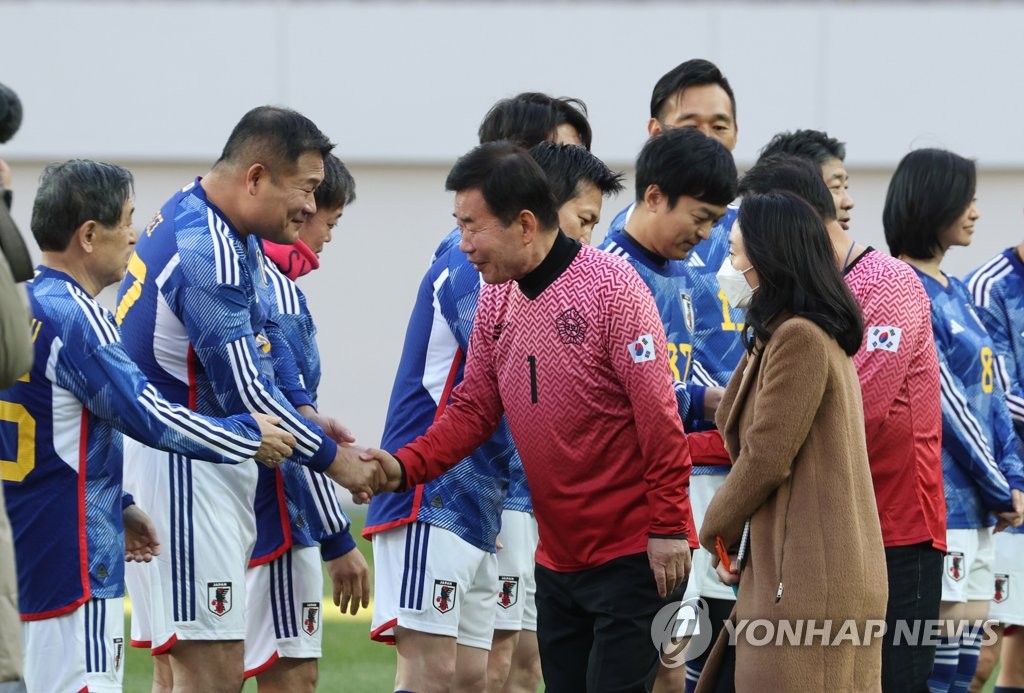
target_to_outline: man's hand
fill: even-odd
[[[361,458],[361,454],[368,452],[362,447],[350,446],[339,446],[334,460],[329,468],[325,472],[329,477],[352,493],[353,499],[358,505],[368,503],[372,496],[384,487],[388,481],[388,477],[378,464],[374,461],[368,462]]]
[[[724,565],[719,559],[718,555],[713,555],[712,561],[719,579],[723,584],[733,586],[739,583],[740,577],[737,565],[738,556],[735,554],[730,554],[730,567],[727,571]]]
[[[1024,492],[1017,489],[1012,489],[1011,493],[1013,510],[999,513],[996,513],[997,521],[994,531],[999,532],[1011,527],[1020,527],[1024,521]]]
[[[396,458],[384,450],[371,448],[360,455],[360,459],[366,462],[376,461],[387,478],[385,485],[378,489],[378,492],[386,492],[398,490],[402,486],[403,480],[403,472],[402,467]]]
[[[262,436],[261,446],[254,456],[256,460],[271,468],[276,467],[291,455],[296,442],[292,434],[278,426],[281,422],[281,418],[260,413],[253,413],[252,415],[259,426]]]
[[[339,607],[342,614],[348,612],[356,616],[360,607],[368,608],[370,595],[369,578],[369,568],[367,562],[357,547],[347,553],[334,559],[325,562],[327,571],[332,581],[334,604]]]
[[[704,397],[704,407],[703,418],[708,421],[714,421],[719,406],[724,396],[725,389],[720,387],[706,387]]]
[[[150,562],[154,556],[159,555],[161,550],[155,526],[149,516],[137,506],[133,504],[123,510],[123,516],[125,532],[125,561]]]
[[[651,568],[661,597],[665,597],[681,585],[686,579],[690,571],[691,563],[691,554],[686,540],[680,539],[649,538],[647,551]]]
[[[319,413],[309,405],[303,405],[296,410],[306,418],[320,426],[326,435],[340,445],[347,445],[353,443],[355,439],[350,430],[333,417]]]

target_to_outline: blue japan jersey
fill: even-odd
[[[320,545],[323,558],[328,561],[356,547],[349,530],[350,522],[343,510],[334,484],[327,476],[296,464],[289,462],[275,469],[260,466],[255,502],[257,537],[252,559],[253,564],[268,562],[287,550],[292,543],[304,546]],[[286,358],[292,361],[314,407],[321,375],[321,361],[316,339],[317,331],[304,294],[296,283],[283,274],[270,258],[264,256],[265,272],[273,291],[278,311],[278,327],[290,349],[272,349],[275,371],[287,370],[289,363],[280,362]]]
[[[144,373],[167,398],[204,414],[219,416],[249,411],[281,417],[281,427],[293,434],[297,442],[292,459],[321,472],[331,465],[337,445],[316,425],[298,414],[294,407],[310,403],[293,359],[282,359],[282,369],[275,372],[272,350],[289,348],[277,325],[276,302],[265,272],[260,241],[253,234],[243,238],[208,199],[198,179],[171,197],[141,234],[119,290],[116,318],[122,329],[125,347]]]
[[[949,277],[947,286],[914,268],[930,297],[933,329],[939,359],[942,414],[942,459],[947,510],[947,526],[951,529],[969,529],[993,526],[992,512],[1012,510],[1011,488],[1024,489],[1024,466],[1019,455],[1017,438],[1004,400],[1004,393],[996,374],[996,361],[993,342],[976,312],[968,290],[958,279]]]
[[[25,620],[51,618],[71,611],[89,599],[123,596],[124,565],[123,505],[129,503],[122,491],[122,432],[148,445],[220,463],[239,463],[250,459],[260,447],[260,429],[247,413],[224,420],[207,419],[166,401],[146,379],[124,349],[112,316],[66,273],[41,266],[35,279],[27,284],[32,318],[34,361],[32,369],[8,390],[0,392],[0,461],[8,510],[14,535],[21,615]]]
[[[446,404],[451,391],[462,379],[464,361],[475,314],[480,285],[479,273],[458,248],[458,232],[453,232],[439,247],[432,264],[421,284],[410,320],[386,419],[382,447],[393,452],[423,434]],[[521,463],[506,422],[503,418],[494,436],[472,454],[437,479],[403,493],[377,495],[370,503],[367,520],[367,535],[419,520],[449,530],[480,549],[494,552],[504,498],[509,487],[510,468]],[[516,509],[530,510],[527,490],[522,504]],[[520,488],[526,490],[524,477]]]

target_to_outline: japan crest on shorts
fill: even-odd
[[[947,575],[956,582],[962,581],[965,575],[964,554],[961,552],[947,552],[945,556],[945,570]]]
[[[497,600],[500,607],[504,609],[509,609],[517,603],[518,599],[519,576],[499,576],[499,591]]]
[[[455,582],[445,580],[435,579],[434,584],[432,604],[435,609],[441,613],[446,613],[454,609],[457,586]]]
[[[692,300],[689,294],[680,291],[680,297],[685,324],[689,332],[692,333],[694,329],[695,320]]]
[[[866,351],[882,350],[892,352],[897,352],[899,345],[902,331],[901,328],[893,326],[872,326],[868,328],[866,346]]]
[[[997,603],[1003,603],[1009,599],[1010,593],[1010,576],[1007,574],[1000,574],[996,573],[995,576],[993,601]]]
[[[219,617],[231,610],[232,604],[232,582],[208,582],[208,593],[207,606],[210,612]]]
[[[626,346],[634,363],[640,363],[655,360],[655,352],[652,334],[646,334],[641,336],[633,342]]]
[[[321,604],[318,602],[302,602],[302,628],[305,633],[310,636],[314,635],[320,627],[321,611]]]

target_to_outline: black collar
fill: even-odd
[[[654,263],[657,267],[664,268],[668,265],[668,259],[642,245],[638,240],[623,229],[620,233],[632,242],[636,246],[637,250],[645,256],[650,262]]]
[[[534,300],[565,271],[578,254],[582,245],[577,241],[570,239],[560,229],[549,253],[545,258],[536,268],[517,280],[520,290],[529,299]]]

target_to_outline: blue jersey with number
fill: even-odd
[[[69,612],[91,598],[109,598],[123,596],[124,548],[122,469],[122,432],[148,445],[224,464],[248,461],[260,447],[260,433],[255,421],[247,414],[220,420],[205,418],[166,401],[146,379],[124,349],[112,315],[99,304],[69,275],[43,266],[27,286],[32,316],[34,363],[29,373],[0,395],[0,457],[7,510],[14,534],[20,609],[25,621],[49,618]]]
[[[996,375],[996,360],[992,341],[976,312],[969,291],[957,278],[948,277],[948,286],[914,268],[931,299],[932,324],[939,359],[942,414],[942,458],[947,510],[947,526],[951,529],[969,529],[993,526],[992,512],[1012,510],[1011,488],[1024,489],[1024,466],[1019,455],[1017,439],[1004,399],[1003,390]]]
[[[351,522],[342,509],[334,484],[326,475],[290,462],[275,469],[260,467],[254,506],[256,514],[257,536],[251,564],[259,564],[273,560],[294,544],[305,546],[319,545],[324,559],[328,560],[342,555],[356,546],[349,530]],[[289,363],[279,363],[279,359],[292,359],[314,408],[321,375],[320,356],[316,340],[317,331],[304,294],[294,281],[285,276],[269,257],[264,256],[265,272],[273,291],[278,310],[278,327],[290,346],[289,350],[273,349],[275,371],[286,369]]]
[[[446,404],[452,388],[462,380],[464,360],[474,319],[481,280],[475,268],[458,248],[458,233],[454,232],[439,247],[432,264],[421,284],[410,321],[386,419],[382,448],[394,452],[423,434]],[[480,549],[494,552],[504,498],[509,486],[510,465],[521,463],[506,422],[503,417],[495,435],[472,454],[437,479],[403,493],[377,495],[370,503],[367,519],[367,535],[417,520],[445,528]]]
[[[725,214],[712,228],[708,239],[697,244],[682,262],[686,270],[690,288],[694,314],[694,325],[692,343],[693,365],[691,379],[700,385],[725,387],[745,350],[740,338],[743,327],[744,311],[730,307],[724,294],[718,286],[717,273],[728,256],[728,236],[738,212],[738,206],[730,205]],[[608,236],[613,237],[624,230],[634,207],[632,203],[617,215],[609,227]]]
[[[254,235],[242,236],[210,201],[198,179],[172,196],[140,235],[126,275],[119,289],[116,317],[123,330],[125,348],[154,385],[171,401],[187,405],[201,413],[218,416],[253,411],[281,417],[281,426],[296,437],[293,459],[322,472],[332,463],[337,446],[318,426],[299,415],[293,407],[311,403],[293,362],[276,372],[270,357],[272,349],[290,349],[276,324],[276,303],[264,269],[260,240]]]

